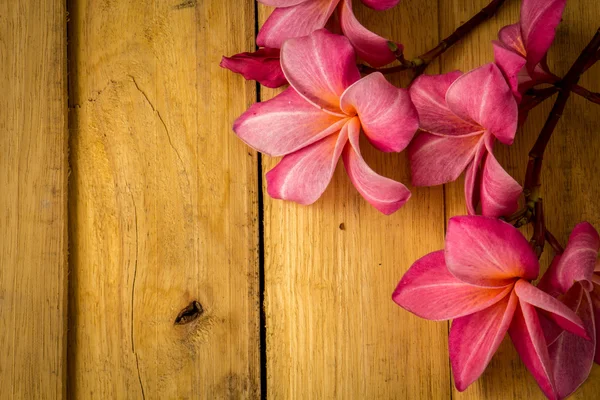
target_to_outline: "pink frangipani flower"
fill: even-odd
[[[387,40],[371,32],[359,23],[352,11],[352,0],[258,0],[265,5],[277,7],[264,24],[260,30],[257,39],[257,45],[267,47],[280,48],[287,39],[304,36],[314,31],[326,27],[336,12],[339,19],[339,25],[343,33],[350,41],[359,57],[375,67],[380,67],[395,60],[395,55],[388,49]],[[365,5],[377,10],[384,10],[395,6],[400,0],[362,0]]]
[[[590,295],[592,302],[596,324],[596,349],[594,361],[598,364],[600,364],[600,262],[597,262],[594,273],[592,276],[593,290]]]
[[[524,91],[535,84],[553,80],[552,76],[540,63],[544,58],[555,37],[555,29],[560,22],[567,0],[523,0],[521,4],[521,15],[519,23],[503,27],[499,32],[497,41],[493,41],[495,60],[505,76],[516,98],[520,102]]]
[[[406,90],[394,87],[378,72],[361,79],[355,61],[355,53],[349,41],[343,36],[332,34],[325,30],[318,30],[308,36],[287,40],[281,51],[281,62],[284,73],[291,87],[271,100],[254,105],[235,121],[234,130],[241,139],[259,151],[274,156],[285,156],[276,167],[266,174],[267,191],[274,198],[290,200],[303,204],[311,204],[321,196],[331,179],[338,161],[341,156],[351,181],[364,198],[385,215],[394,212],[410,198],[410,191],[402,184],[376,174],[363,160],[359,146],[359,136],[361,128],[370,142],[381,151],[396,152],[403,150],[414,136],[418,125],[417,114]]]
[[[548,398],[554,398],[554,379],[549,368],[549,353],[536,310],[542,310],[557,324],[564,329],[582,336],[586,336],[582,321],[571,309],[553,297],[533,286],[530,281],[537,278],[539,271],[539,260],[521,233],[511,225],[500,220],[479,216],[452,217],[448,225],[445,250],[433,252],[416,261],[406,273],[393,294],[394,301],[407,310],[423,318],[434,320],[454,319],[449,336],[449,345],[451,364],[456,386],[459,391],[463,391],[483,373],[507,332],[510,336],[526,366],[532,373]]]
[[[549,353],[552,364],[552,370],[556,385],[557,397],[562,399],[567,397],[575,391],[589,376],[594,360],[598,361],[600,353],[598,346],[599,337],[598,332],[600,320],[600,282],[596,279],[594,270],[596,266],[598,254],[600,247],[600,237],[595,229],[587,221],[577,225],[572,231],[565,252],[556,255],[550,267],[541,280],[539,287],[560,300],[566,304],[581,317],[588,335],[593,340],[587,340],[548,324],[543,325],[548,344]]]
[[[252,53],[247,52],[234,55],[230,57],[223,57],[220,66],[240,74],[247,80],[254,80],[267,87],[272,88],[276,88],[282,86],[287,83],[280,64],[280,49],[268,48],[262,48]]]
[[[465,193],[469,214],[475,214],[477,203],[481,202],[482,215],[496,217],[514,212],[518,206],[517,201],[521,191],[520,185],[505,171],[494,157],[492,151],[496,139],[505,144],[512,144],[517,129],[518,111],[516,102],[500,71],[495,64],[487,64],[464,74],[458,71],[440,75],[423,75],[416,79],[409,89],[412,100],[419,114],[421,132],[409,147],[409,154],[413,184],[417,186],[430,186],[443,184],[455,180],[466,170]]]

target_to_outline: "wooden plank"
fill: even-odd
[[[569,233],[577,222],[587,220],[600,229],[600,205],[596,200],[600,194],[600,183],[597,178],[600,171],[600,143],[595,139],[600,118],[600,108],[574,95],[569,101],[566,111],[546,152],[542,177],[542,186],[547,224],[550,230],[565,244]],[[507,336],[482,378],[463,393],[454,390],[453,399],[541,399],[545,398],[523,365]],[[600,18],[600,11],[593,0],[568,3],[554,45],[549,54],[549,64],[557,74],[564,74],[595,32]],[[499,28],[518,21],[520,2],[508,1],[497,16],[476,30],[471,36],[444,55],[442,59],[442,68],[444,72],[456,69],[466,71],[493,60],[491,40],[496,39]],[[525,125],[519,130],[514,145],[508,147],[497,143],[495,153],[501,163],[522,185],[529,152],[551,108],[553,100],[549,100],[531,112]],[[488,0],[454,0],[440,2],[441,33],[446,36],[457,26],[487,4]],[[446,186],[446,205],[448,217],[466,213],[463,190],[463,179]],[[573,398],[584,399],[595,398],[600,390],[600,368],[595,366],[588,381]],[[582,78],[581,84],[597,92],[600,88],[600,68],[596,66]],[[547,249],[541,260],[542,268],[546,269],[551,259],[551,249]]]
[[[72,398],[160,398],[256,398],[260,395],[258,304],[257,156],[231,133],[231,122],[256,99],[255,86],[219,67],[220,55],[240,52],[252,45],[254,33],[254,5],[236,0],[208,1],[131,1],[71,0],[70,5],[71,20],[72,166],[71,208],[72,258],[69,392]],[[192,308],[180,319],[176,316],[189,304]]]
[[[66,361],[67,218],[67,170],[66,16],[64,1],[28,2],[4,2],[0,4],[0,126],[0,399],[59,399],[65,396]]]
[[[410,202],[393,216],[387,217],[380,214],[361,198],[349,181],[340,162],[330,186],[318,202],[308,207],[271,199],[265,191],[264,241],[265,245],[265,302],[267,337],[267,396],[277,399],[333,399],[450,398],[450,388],[447,343],[447,324],[420,320],[391,302],[391,294],[402,275],[418,257],[443,246],[443,201],[441,188],[415,188]],[[356,4],[356,15],[368,26],[381,34],[407,44],[407,56],[419,54],[438,42],[436,0],[416,2],[403,1],[399,7],[384,13],[376,13]],[[406,155],[379,154],[364,141],[363,152],[367,161],[378,172],[406,183],[410,182]],[[271,169],[278,160],[263,156],[263,171]],[[260,90],[264,101],[275,94],[272,90]],[[270,10],[260,7],[263,22]],[[407,85],[406,77],[400,82]]]

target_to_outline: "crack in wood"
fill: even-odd
[[[185,165],[181,156],[179,152],[174,145],[171,138],[170,133],[165,122],[160,113],[155,107],[144,90],[139,86],[134,76],[128,75],[138,91],[142,94],[146,101],[153,111],[158,117],[165,130],[168,141],[170,145],[174,151],[182,165]]]
[[[130,324],[131,334],[131,348],[136,360],[136,368],[141,391],[142,398],[145,399],[145,394],[139,367],[139,358],[135,348],[135,334],[134,323],[135,313],[134,300],[137,277],[139,251],[138,217],[137,208],[134,196],[131,190],[130,184],[126,180],[126,185],[129,196],[130,195],[134,211],[135,241],[135,255],[133,276],[131,294],[131,320]]]

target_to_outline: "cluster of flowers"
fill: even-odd
[[[272,156],[285,156],[266,176],[268,195],[308,205],[316,201],[328,186],[340,157],[353,185],[368,202],[385,215],[397,211],[410,197],[410,190],[401,183],[377,174],[364,162],[358,142],[361,131],[376,149],[385,152],[408,151],[413,186],[432,186],[454,181],[465,171],[465,196],[469,215],[450,219],[444,249],[419,259],[404,276],[392,297],[399,305],[421,317],[433,320],[454,319],[449,339],[451,362],[457,388],[462,391],[481,375],[508,331],[523,361],[549,399],[564,398],[573,392],[588,376],[595,358],[600,363],[595,322],[600,320],[600,276],[596,261],[600,243],[597,231],[586,222],[575,227],[565,252],[557,256],[538,286],[531,285],[539,276],[539,260],[519,230],[497,218],[516,212],[522,187],[505,171],[493,155],[494,142],[512,145],[519,121],[527,116],[518,106],[527,101],[526,91],[539,83],[554,83],[557,79],[546,66],[545,59],[567,0],[522,0],[520,22],[503,28],[493,43],[495,61],[470,71],[420,76],[406,89],[392,86],[379,71],[361,77],[357,59],[379,68],[397,58],[390,48],[402,49],[364,28],[353,14],[351,0],[258,0],[276,8],[257,36],[258,51],[223,58],[222,66],[269,87],[290,86],[273,99],[253,105],[235,121],[233,129],[241,139],[256,150]],[[395,6],[399,0],[362,0],[366,5],[379,11]]]

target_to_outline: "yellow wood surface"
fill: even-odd
[[[0,1],[0,399],[60,399],[66,392],[66,327],[67,227],[66,223],[67,203],[67,119],[66,18],[64,1],[51,0],[42,2]]]
[[[70,2],[71,144],[70,230],[71,234],[70,281],[69,392],[72,399],[146,399],[255,398],[259,395],[258,291],[257,156],[231,133],[231,122],[256,99],[255,87],[219,67],[220,56],[247,50],[254,42],[254,4],[235,0],[205,1],[123,1],[75,0]],[[174,324],[179,312],[195,300],[203,310],[197,318],[185,324]]]
[[[544,398],[507,339],[480,380],[462,394],[453,389],[447,349],[448,323],[424,321],[395,306],[390,297],[400,277],[418,257],[442,247],[447,218],[465,212],[462,178],[444,187],[412,188],[406,154],[381,154],[362,141],[366,161],[379,173],[404,182],[414,192],[411,201],[391,217],[380,215],[356,192],[340,163],[328,190],[316,204],[306,207],[269,198],[261,177],[279,161],[247,148],[231,131],[233,120],[255,101],[270,99],[279,91],[261,88],[218,66],[221,56],[254,50],[257,19],[262,24],[271,10],[250,0],[69,0],[67,4],[46,0],[41,7],[27,2],[3,2],[0,6],[0,272],[0,399],[28,398],[119,399],[256,399],[265,395],[273,399],[540,399]],[[600,229],[600,143],[597,139],[600,107],[573,95],[546,153],[542,181],[548,228],[564,243],[575,223],[586,219]],[[355,14],[369,29],[404,44],[409,59],[432,47],[489,2],[485,0],[404,0],[395,9],[376,13],[355,0]],[[518,21],[519,0],[508,0],[499,13],[429,67],[427,74],[470,69],[493,60],[491,43],[500,27]],[[549,56],[550,66],[562,76],[600,24],[600,10],[593,0],[571,0]],[[522,184],[529,151],[552,105],[552,98],[532,112],[512,147],[496,145],[498,160]],[[66,65],[69,73],[69,235],[68,334],[66,324],[67,131]],[[600,393],[600,368],[595,365],[591,377],[574,398],[593,399]],[[600,92],[600,65],[585,73],[581,85]],[[410,73],[389,77],[396,85],[408,86]],[[264,313],[264,348],[261,355],[261,299]],[[541,260],[544,269],[550,260],[550,248]],[[69,49],[67,58],[67,9]]]

